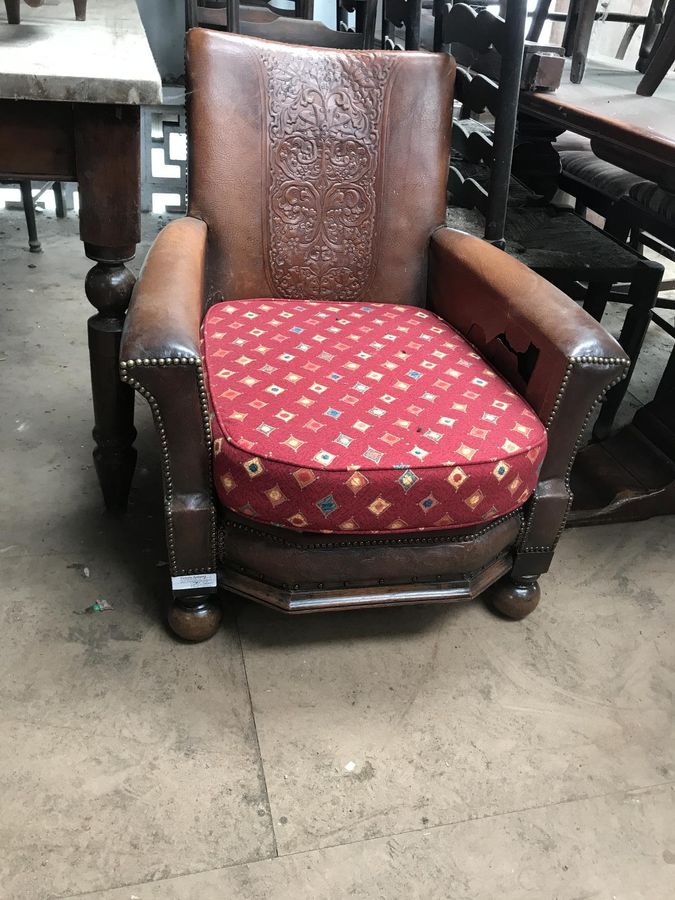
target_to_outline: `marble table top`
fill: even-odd
[[[34,9],[21,2],[21,25],[7,25],[4,3],[0,3],[0,99],[22,99],[140,105],[161,103],[161,80],[134,0],[88,0],[87,22],[75,21],[72,0],[48,0],[45,6]]]

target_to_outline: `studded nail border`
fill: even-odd
[[[550,546],[543,546],[522,548],[522,544],[526,541],[534,519],[534,511],[538,502],[536,494],[533,498],[526,525],[518,543],[518,553],[527,553],[553,552],[563,532],[571,506],[572,498],[570,491],[570,478],[571,470],[587,426],[593,414],[609,390],[617,384],[621,382],[626,375],[630,364],[630,360],[620,357],[581,356],[569,358],[567,368],[553,407],[546,423],[547,433],[551,429],[562,404],[576,365],[591,365],[620,367],[620,371],[617,377],[607,385],[603,389],[590,407],[581,428],[576,442],[571,452],[564,478],[565,488],[568,494],[568,502],[558,530]]]
[[[468,535],[464,534],[450,537],[446,534],[424,535],[409,534],[404,537],[397,538],[386,536],[370,538],[362,537],[331,542],[315,541],[311,543],[303,543],[256,528],[255,526],[229,519],[222,525],[218,535],[218,559],[222,557],[224,538],[223,533],[226,527],[258,536],[292,549],[309,550],[324,550],[358,548],[378,546],[388,547],[395,546],[429,545],[464,542],[469,543],[476,538],[483,536],[504,522],[515,517],[522,517],[522,508],[519,508],[491,522],[479,530]]]
[[[123,382],[128,384],[148,401],[160,440],[163,478],[164,484],[164,501],[170,570],[172,576],[210,573],[216,569],[216,513],[212,495],[210,497],[210,567],[197,569],[177,568],[177,562],[172,508],[173,494],[173,481],[171,471],[171,462],[165,426],[158,401],[142,384],[130,374],[130,370],[137,368],[158,367],[171,368],[175,366],[193,366],[196,374],[205,441],[208,455],[209,475],[209,490],[212,484],[211,470],[212,462],[212,440],[208,402],[201,357],[195,356],[163,357],[129,360],[120,362],[120,377]]]
[[[196,371],[206,446],[209,454],[209,469],[212,464],[212,439],[207,394],[203,374],[201,357],[184,356],[165,358],[147,358],[120,362],[120,377],[148,401],[160,438],[165,495],[165,512],[167,524],[167,540],[172,575],[189,574],[202,574],[206,569],[177,569],[171,505],[173,494],[170,457],[165,427],[157,400],[140,382],[128,374],[131,369],[154,366],[165,367],[192,365]],[[618,357],[579,356],[570,358],[557,397],[546,424],[546,430],[550,432],[562,403],[576,365],[621,366],[620,374],[603,389],[589,408],[570,456],[565,474],[565,486],[568,493],[571,469],[584,433],[593,413],[608,391],[624,378],[630,365],[630,360]],[[267,538],[291,547],[301,547],[308,550],[380,545],[387,546],[406,544],[428,544],[459,541],[463,538],[433,537],[403,538],[336,543],[293,544],[285,539],[264,533]],[[572,500],[571,495],[559,528],[550,546],[532,547],[519,549],[519,553],[552,552],[564,529]],[[212,501],[210,536],[212,567],[214,569],[218,554],[216,512]],[[538,500],[535,496],[517,543],[520,548],[529,535]],[[481,536],[503,521],[521,511],[517,510],[464,539],[468,540]],[[228,526],[242,530],[257,531],[249,526],[230,522]]]

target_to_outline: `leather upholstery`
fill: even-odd
[[[121,351],[121,360],[173,357],[200,356],[200,327],[204,311],[204,292],[207,228],[204,222],[190,217],[170,222],[160,233],[147,255],[133,293]]]
[[[291,46],[196,29],[187,34],[190,213],[208,224],[207,291],[208,300],[267,296],[367,300],[424,305],[429,236],[444,220],[454,62],[444,54],[348,52]]]
[[[200,360],[200,325],[203,314],[207,227],[202,221],[188,217],[171,222],[162,230],[148,253],[132,296],[123,334],[120,354],[122,377],[144,393],[151,403],[162,445],[164,481],[171,575],[214,568],[215,563],[214,527],[215,515],[212,497],[209,436],[205,428],[202,406],[203,386],[200,379],[200,367],[186,360]]]
[[[434,311],[453,324],[500,371],[532,407],[548,429],[549,447],[519,547],[520,551],[541,554],[541,573],[548,568],[551,552],[563,528],[570,499],[568,473],[590,412],[605,390],[625,373],[629,362],[620,346],[607,332],[565,294],[513,258],[476,237],[441,228],[431,238],[429,300]]]
[[[222,526],[219,559],[227,568],[258,573],[263,559],[267,581],[278,585],[289,584],[291,571],[296,581],[317,593],[317,583],[335,587],[347,581],[353,584],[408,584],[412,576],[420,582],[437,578],[439,574],[471,573],[481,571],[516,543],[522,524],[521,512],[516,513],[483,526],[464,529],[460,535],[449,530],[414,535],[386,534],[352,539],[362,548],[355,551],[344,533],[319,535],[293,531],[255,523],[224,510],[222,514]]]
[[[544,427],[529,407],[454,329],[433,314],[410,306],[261,299],[225,302],[211,306],[204,323],[204,349],[214,436],[214,478],[221,505],[251,519],[292,529],[319,532],[383,533],[466,527],[495,520],[522,506],[534,490],[547,447]]]
[[[199,325],[206,304],[214,299],[280,295],[301,284],[304,298],[325,297],[330,282],[338,298],[422,305],[426,303],[468,339],[524,398],[547,426],[549,447],[535,493],[525,508],[525,522],[518,541],[512,575],[533,577],[547,569],[569,505],[569,468],[594,401],[624,372],[627,362],[617,343],[567,297],[509,256],[478,239],[442,228],[430,234],[443,219],[452,67],[446,56],[405,53],[374,55],[291,48],[238,37],[194,32],[188,36],[191,140],[190,216],[163,229],[150,253],[133,296],[122,341],[121,375],[150,401],[162,446],[171,575],[215,570],[215,525],[211,496],[210,435],[199,347]],[[345,139],[331,145],[330,161],[326,158],[325,127],[330,123]],[[345,250],[354,261],[354,272],[346,271]],[[337,178],[336,165],[348,174],[342,182]],[[282,188],[284,172],[293,186]],[[428,552],[420,537],[419,555]],[[389,78],[379,81],[384,65]]]

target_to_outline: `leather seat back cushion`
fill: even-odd
[[[261,522],[305,531],[370,533],[470,527],[502,516],[523,505],[534,489],[546,449],[546,431],[531,409],[461,335],[434,314],[415,307],[377,303],[253,299],[218,303],[210,308],[203,323],[203,348],[211,408],[214,445],[214,478],[220,502],[227,508]]]

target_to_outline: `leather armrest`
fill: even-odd
[[[442,227],[433,234],[430,247],[429,306],[466,337],[526,399],[547,427],[549,444],[521,544],[521,550],[549,555],[564,526],[570,502],[569,472],[590,415],[608,388],[623,378],[630,363],[621,347],[602,327],[566,295],[511,256],[476,237]]]
[[[161,231],[150,249],[133,292],[122,338],[121,361],[199,356],[199,333],[204,307],[204,290],[207,226],[199,219],[187,217],[171,222]]]
[[[215,517],[212,496],[211,471],[211,441],[208,405],[200,352],[200,328],[203,315],[207,225],[200,220],[189,217],[170,223],[158,236],[148,254],[133,293],[122,336],[120,369],[122,380],[130,384],[149,402],[161,444],[169,561],[172,578],[215,571]],[[183,582],[173,580],[174,589],[180,588]]]

